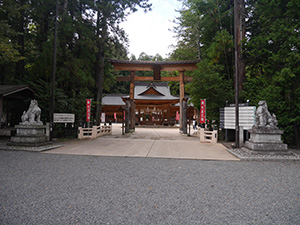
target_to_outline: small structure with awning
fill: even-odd
[[[27,102],[24,100],[28,100],[28,101],[34,97],[34,91],[26,85],[0,85],[0,116],[1,120],[0,125],[0,130],[3,130],[3,127],[7,127],[9,125],[13,126],[15,124],[19,122],[23,111],[27,109],[28,107]],[[0,132],[0,136],[2,133],[7,136],[7,132]]]

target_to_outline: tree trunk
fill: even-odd
[[[198,53],[198,59],[201,60],[201,45],[200,40],[197,41]]]
[[[18,12],[20,12],[19,18],[18,31],[20,33],[18,36],[19,53],[23,58],[25,56],[25,28],[24,30],[25,22],[25,11],[26,10],[22,9]],[[20,59],[16,64],[16,79],[20,79],[24,77],[24,73],[25,63],[24,59]],[[20,4],[22,6],[25,4],[24,1],[21,1]]]
[[[245,7],[244,0],[237,0],[238,15],[236,16],[240,19],[237,20],[238,24],[237,25],[238,29],[237,33],[238,45],[238,56],[239,62],[238,66],[239,74],[239,90],[242,91],[243,89],[243,83],[246,79],[245,78],[245,61],[244,57],[242,53],[242,40],[245,39],[246,26],[245,25]]]
[[[106,18],[102,16],[102,21],[100,21],[100,13],[98,10],[97,23],[97,43],[98,51],[96,57],[96,66],[95,70],[96,76],[96,87],[95,102],[96,104],[95,117],[97,125],[100,125],[102,102],[102,96],[104,77],[105,53],[105,48],[107,37],[108,36],[107,29]],[[100,33],[100,29],[101,27],[101,31]]]
[[[65,0],[64,2],[63,11],[63,15],[67,13],[68,7],[68,0]]]
[[[299,125],[295,122],[293,122],[294,130],[295,143],[295,147],[296,149],[300,149],[300,137],[299,139],[300,135],[300,130]]]

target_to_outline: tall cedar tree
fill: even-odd
[[[257,104],[258,101],[263,99],[267,101],[270,110],[276,114],[279,127],[285,131],[284,136],[284,141],[293,147],[300,148],[300,65],[300,2],[296,0],[275,0],[273,1],[259,0],[254,1],[250,0],[248,6],[249,16],[248,25],[248,41],[245,42],[247,61],[247,82],[245,85],[246,89],[244,93],[245,98],[251,99],[252,104]]]
[[[138,6],[148,10],[151,6],[145,1],[105,1],[83,0],[76,1],[72,0],[59,0],[59,16],[57,54],[56,90],[55,102],[56,108],[55,112],[71,112],[76,114],[76,121],[83,121],[85,113],[84,109],[85,99],[93,96],[95,85],[95,64],[98,63],[96,77],[104,79],[104,69],[106,78],[99,83],[97,92],[101,93],[102,88],[108,92],[114,83],[110,69],[107,63],[103,66],[105,57],[119,57],[124,58],[126,54],[126,33],[117,25],[131,12],[136,11]],[[16,1],[5,0],[1,2],[0,15],[0,50],[1,84],[28,84],[36,93],[35,97],[43,111],[42,118],[45,122],[49,120],[50,85],[52,70],[52,65],[55,12],[55,0],[20,0]]]
[[[198,65],[199,69],[191,74],[194,81],[186,85],[186,92],[190,95],[192,103],[199,109],[200,107],[200,99],[207,99],[207,112],[208,120],[219,120],[219,108],[223,106],[226,101],[233,101],[234,58],[233,37],[234,32],[233,27],[233,1],[229,0],[224,1],[214,0],[183,0],[183,8],[179,11],[180,15],[177,19],[177,25],[174,30],[179,38],[176,48],[172,53],[170,57],[175,60],[201,59]]]
[[[152,4],[148,4],[148,0],[119,0],[115,1],[103,0],[96,1],[97,20],[97,24],[96,33],[97,37],[96,44],[97,48],[95,70],[96,90],[95,99],[96,105],[95,116],[96,122],[99,126],[101,113],[103,85],[104,77],[105,66],[106,56],[109,51],[107,43],[110,36],[113,36],[120,39],[125,39],[125,34],[119,26],[120,22],[124,21],[129,12],[136,12],[138,7],[142,8],[146,11],[150,9],[151,5]]]

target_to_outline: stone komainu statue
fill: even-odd
[[[41,125],[43,124],[40,119],[41,115],[41,110],[38,105],[38,102],[35,100],[31,100],[31,102],[28,110],[23,112],[21,119],[22,122],[19,124],[24,125]]]
[[[262,100],[257,104],[259,105],[257,109],[256,108],[255,119],[255,126],[253,127],[259,128],[263,127],[276,128],[278,123],[276,117],[276,116],[273,112],[272,116],[268,110],[268,107],[266,101]]]

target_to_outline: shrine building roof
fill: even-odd
[[[172,96],[168,85],[166,82],[135,82],[134,99],[138,101],[140,100],[151,101],[175,101],[175,102],[179,101],[179,97],[177,96]],[[123,94],[108,94],[103,96],[102,103],[104,105],[125,105],[124,101],[121,99],[125,98],[123,99],[129,98],[129,95]]]

